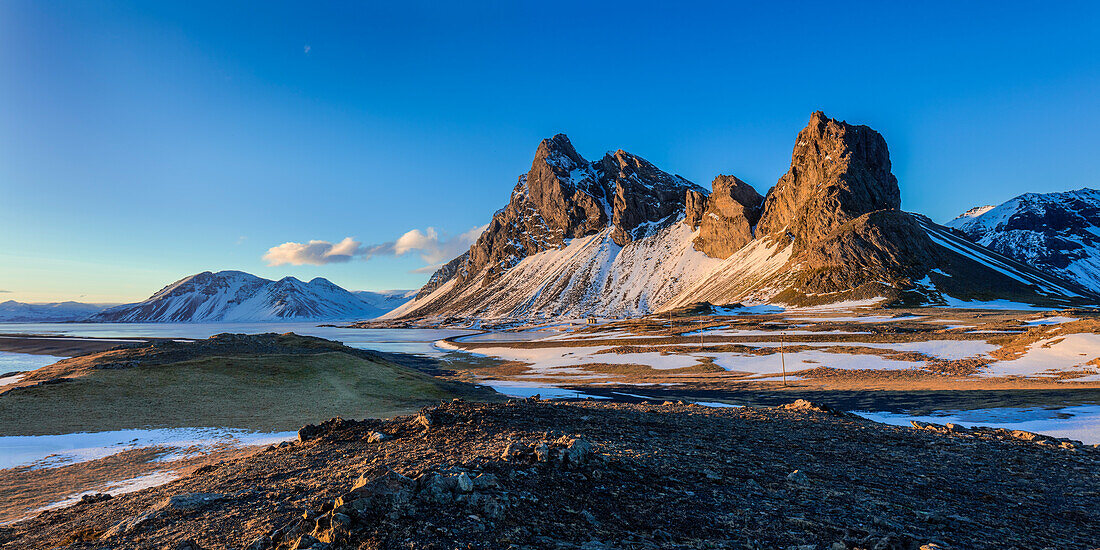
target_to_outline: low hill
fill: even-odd
[[[494,392],[467,384],[445,381],[401,364],[404,356],[354,349],[323,339],[292,334],[233,335],[223,334],[193,342],[166,341],[75,357],[31,372],[0,394],[0,434],[27,435],[160,427],[223,427],[271,431],[295,429],[302,424],[340,415],[390,416],[415,410],[423,405],[457,397],[495,399]],[[423,359],[409,358],[413,364]]]

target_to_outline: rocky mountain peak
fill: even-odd
[[[753,187],[732,175],[720,175],[712,181],[712,193],[704,200],[705,208],[696,225],[700,228],[700,234],[694,241],[695,248],[714,258],[727,258],[754,239],[753,228],[759,220],[763,198]],[[694,213],[684,219],[689,224],[696,218]],[[693,207],[697,200],[688,191],[689,199]]]
[[[558,134],[542,141],[538,148],[530,170],[517,187],[517,191],[524,188],[526,197],[520,197],[521,201],[528,203],[524,207],[532,207],[545,222],[549,231],[560,236],[550,238],[560,244],[562,238],[575,238],[597,231],[607,225],[608,215],[601,206],[607,195],[607,190],[599,184],[591,170],[588,162],[578,154],[565,134]]]
[[[492,281],[526,257],[563,246],[566,240],[592,235],[611,227],[613,241],[622,246],[673,223],[684,210],[685,192],[689,189],[706,192],[681,177],[665,173],[646,160],[622,150],[609,153],[596,162],[586,161],[563,133],[540,142],[530,169],[515,186],[509,204],[497,213],[469,252],[444,266],[420,292],[420,296],[428,295],[455,277],[460,285],[484,271],[486,280]]]
[[[542,165],[546,165],[556,172],[560,177],[567,177],[570,171],[587,164],[586,160],[577,152],[565,134],[559,133],[552,137],[541,140],[532,163],[532,171]]]
[[[799,249],[823,237],[841,225],[865,214],[879,210],[900,209],[900,192],[897,179],[893,176],[886,142],[880,134],[867,126],[853,125],[830,118],[820,111],[813,113],[808,124],[797,136],[790,169],[767,195],[757,231],[758,235],[779,234],[785,233],[794,239]]]
[[[679,176],[666,173],[644,159],[620,149],[603,157],[595,166],[601,180],[612,190],[612,237],[615,243],[622,246],[651,234],[655,230],[675,222],[679,214],[684,212],[687,192],[706,193],[702,188]]]

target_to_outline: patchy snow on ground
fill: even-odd
[[[1051,325],[1058,324],[1062,324],[1077,321],[1080,319],[1078,318],[1059,316],[1053,316],[1025,322],[1024,325],[1029,326]]]
[[[910,351],[920,353],[945,360],[957,360],[981,356],[1001,347],[979,340],[932,340],[925,341],[894,343],[857,343],[853,345],[900,351]]]
[[[787,374],[803,370],[824,367],[849,370],[856,369],[893,370],[923,367],[923,362],[906,361],[887,359],[876,355],[832,353],[818,349],[781,354],[759,355],[728,353],[700,353],[696,355],[712,357],[715,364],[729,371],[744,372],[756,375],[774,375],[782,373],[784,360]]]
[[[1027,352],[1017,359],[996,362],[988,366],[983,375],[992,377],[1001,376],[1019,376],[1023,377],[1048,376],[1063,371],[1088,369],[1087,362],[1100,357],[1100,334],[1082,333],[1074,333],[1062,336],[1056,336],[1038,341],[1030,345]],[[1100,368],[1091,367],[1095,372],[1100,373]]]
[[[162,446],[171,449],[190,449],[223,445],[236,446],[267,445],[296,438],[296,432],[260,433],[234,429],[210,428],[167,428],[163,429],[133,429],[102,432],[86,432],[55,435],[23,436],[0,436],[0,470],[20,466],[31,466],[35,468],[49,468],[104,458],[127,450],[157,446]]]
[[[1100,444],[1100,405],[1079,405],[1057,409],[1033,408],[995,408],[964,411],[946,411],[927,416],[916,416],[899,413],[854,411],[858,415],[881,423],[906,426],[913,420],[943,424],[950,422],[968,427],[985,426],[1027,431],[1057,437],[1063,437],[1078,440],[1086,444]]]
[[[517,361],[531,364],[531,371],[546,374],[553,373],[557,374],[564,373],[570,368],[581,367],[586,364],[596,363],[617,364],[635,364],[646,365],[656,369],[675,369],[693,366],[698,363],[698,359],[690,355],[680,354],[663,354],[659,352],[624,353],[598,353],[611,348],[602,346],[587,346],[583,347],[561,347],[524,349],[518,348],[495,347],[478,349],[476,354],[489,356],[508,361]]]
[[[825,342],[788,341],[783,343],[775,342],[752,342],[743,344],[752,347],[770,348],[800,346],[827,348],[843,346],[864,347],[902,352],[912,351],[945,360],[955,360],[981,356],[999,348],[999,346],[978,340],[934,340],[930,341],[902,342],[895,343],[885,342],[861,342],[855,341]]]
[[[43,511],[65,507],[75,504],[80,501],[83,496],[101,493],[106,493],[115,496],[138,491],[168,483],[180,477],[172,472],[155,472],[124,480],[109,482],[98,488],[69,495],[64,499],[32,511],[29,515],[34,515]]]

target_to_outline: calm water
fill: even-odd
[[[315,336],[341,342],[350,347],[383,351],[435,355],[443,353],[431,343],[441,339],[474,333],[475,331],[448,329],[353,329],[329,327],[320,327],[311,322],[258,322],[254,323],[0,323],[0,334],[30,334],[109,338],[148,337],[202,339],[221,333],[240,333],[251,334],[272,332],[277,333],[293,332],[302,335]]]

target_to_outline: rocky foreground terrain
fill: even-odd
[[[493,404],[450,402],[391,420],[331,421],[301,429],[298,442],[280,444],[247,458],[207,466],[171,484],[119,497],[89,497],[82,503],[0,529],[1,548],[586,548],[729,548],[874,549],[1095,548],[1100,546],[1100,449],[1023,432],[924,425],[904,429],[877,424],[801,401],[777,408],[710,408],[680,404],[638,405],[590,401],[567,403],[530,400]]]

